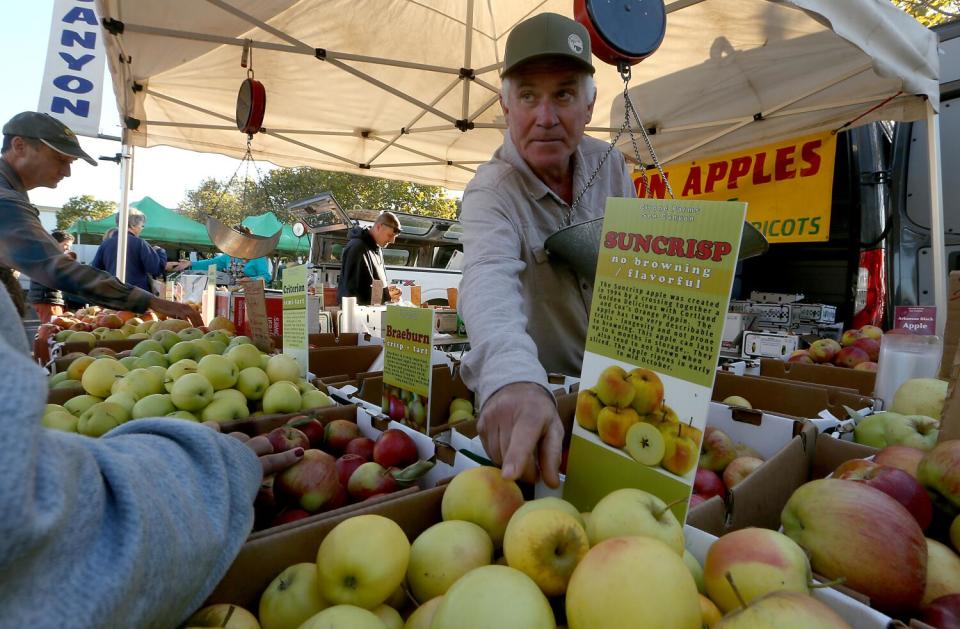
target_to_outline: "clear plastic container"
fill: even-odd
[[[885,409],[889,409],[896,391],[903,382],[912,378],[936,378],[939,372],[942,353],[942,339],[938,336],[929,336],[898,334],[885,334],[882,338],[876,379],[875,396],[883,400]]]

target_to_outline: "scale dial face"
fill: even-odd
[[[659,48],[665,34],[666,24],[666,13],[664,0],[577,0],[575,12],[577,20],[584,24],[590,34],[594,54],[605,62],[615,64],[621,60],[631,63],[636,63],[649,56]]]
[[[237,95],[236,112],[236,123],[239,130],[248,134],[256,133],[261,129],[265,112],[266,96],[263,84],[251,78],[247,78],[243,81]]]
[[[292,229],[294,235],[299,238],[305,235],[307,231],[306,225],[302,222],[299,221],[293,224]]]

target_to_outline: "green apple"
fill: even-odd
[[[167,358],[166,354],[152,350],[145,353],[137,359],[136,365],[139,367],[144,367],[159,366],[165,368],[169,366],[169,362]]]
[[[300,364],[291,356],[283,354],[277,354],[270,357],[265,370],[272,383],[287,381],[296,384],[301,377],[301,373]]]
[[[162,349],[158,351],[166,353],[176,344],[181,340],[176,333],[169,330],[160,330],[153,333],[151,337],[154,340],[160,342]]]
[[[413,611],[407,619],[404,629],[431,629],[432,621],[437,609],[442,601],[442,597],[437,597],[422,604]]]
[[[227,344],[222,342],[217,339],[201,339],[206,341],[214,354],[220,355],[224,354],[227,348]]]
[[[107,340],[112,341],[125,339],[127,336],[122,330],[118,329],[108,329],[101,334],[101,340]]]
[[[274,629],[297,628],[308,619],[326,608],[327,604],[321,596],[318,581],[316,564],[305,562],[292,565],[283,570],[261,594],[258,618],[263,629]]]
[[[132,417],[136,419],[147,417],[163,417],[177,410],[172,401],[170,394],[155,393],[147,396],[137,401],[132,410]]]
[[[212,401],[213,393],[213,387],[205,377],[198,373],[188,373],[174,380],[170,393],[172,401],[178,409],[192,411],[201,410]]]
[[[59,373],[51,375],[48,379],[48,386],[52,386],[64,380],[71,379],[69,374],[65,371]]]
[[[111,393],[128,392],[137,400],[152,394],[159,393],[164,390],[164,382],[162,378],[158,377],[156,373],[143,368],[139,368],[128,372],[125,376],[114,383],[111,389]]]
[[[703,568],[699,562],[689,551],[684,549],[683,560],[694,579],[699,593],[705,595],[706,593],[704,574]]]
[[[164,385],[167,391],[170,392],[175,381],[184,375],[192,373],[197,373],[198,367],[197,362],[191,359],[183,359],[172,364],[166,371],[166,375],[164,381]]]
[[[191,412],[183,410],[179,410],[167,414],[166,417],[178,418],[193,421],[199,421],[199,418]]]
[[[184,359],[189,359],[199,361],[205,354],[201,348],[192,341],[180,341],[169,350],[167,354],[168,360],[172,364]]]
[[[454,398],[449,405],[449,414],[452,415],[458,411],[463,411],[469,415],[473,415],[473,405],[470,400],[462,398]]]
[[[119,391],[112,394],[103,401],[117,404],[121,406],[132,416],[132,411],[138,399],[129,391]]]
[[[332,399],[325,393],[316,389],[312,389],[303,393],[301,397],[301,406],[299,410],[305,410],[333,406],[335,405]]]
[[[265,372],[258,367],[247,367],[240,371],[237,379],[236,388],[249,400],[261,400],[270,383],[269,378]]]
[[[259,367],[265,371],[266,371],[271,355],[265,354],[260,354],[260,362]]]
[[[232,338],[229,343],[230,347],[246,344],[252,345],[253,341],[249,337],[244,335],[240,335]]]
[[[451,413],[446,422],[450,424],[473,420],[475,418],[472,414],[465,411],[460,409]]]
[[[214,391],[213,400],[226,399],[234,400],[237,403],[245,405],[247,404],[247,398],[239,390],[230,388],[232,389],[225,389]]]
[[[165,382],[166,378],[166,372],[168,367],[166,365],[162,366],[158,365],[154,365],[146,368],[148,372],[155,374],[159,378],[161,382]]]
[[[84,331],[77,331],[70,335],[69,338],[70,342],[85,343],[91,349],[94,347],[97,341],[97,337],[93,333]]]
[[[610,538],[624,536],[637,536],[650,537],[662,541],[682,557],[684,549],[684,542],[682,526],[666,503],[658,497],[642,490],[633,488],[624,488],[612,492],[600,500],[592,511],[587,524],[587,533],[592,546]]]
[[[141,333],[133,332],[127,336],[127,340],[145,340],[149,339],[149,335],[145,333]]]
[[[184,341],[189,341],[203,337],[204,332],[194,327],[189,327],[184,329],[177,332],[179,338]]]
[[[132,370],[140,366],[140,359],[136,357],[132,356],[128,356],[121,358],[117,361],[129,370]]]
[[[58,410],[44,414],[41,423],[45,427],[66,432],[77,432],[78,426],[78,418],[65,410]]]
[[[64,406],[57,404],[49,403],[45,405],[43,416],[45,416],[53,412],[65,412],[69,413]]]
[[[939,421],[930,417],[916,415],[906,416],[892,411],[878,413],[864,417],[858,421],[854,431],[854,438],[856,442],[876,448],[884,448],[891,445],[903,445],[928,451],[936,445],[939,435]]]
[[[82,395],[76,396],[65,402],[63,406],[66,411],[73,415],[78,417],[85,411],[95,404],[96,404],[105,400],[99,397],[86,394]]]
[[[943,407],[948,386],[946,381],[933,378],[917,378],[907,380],[900,385],[894,395],[890,410],[905,415],[923,415],[939,420]]]
[[[245,401],[241,403],[232,398],[223,398],[212,401],[201,410],[200,417],[200,421],[214,421],[221,423],[249,417],[250,413]]]
[[[383,604],[371,610],[383,624],[388,629],[404,629],[404,621],[402,617],[396,609],[386,604]]]
[[[327,608],[308,619],[298,629],[339,629],[343,628],[358,629],[386,629],[384,624],[372,611],[352,605],[337,605]]]
[[[262,402],[263,410],[267,413],[291,413],[300,410],[301,406],[301,396],[299,391],[293,382],[285,381],[279,381],[270,385],[264,393]]]
[[[136,357],[141,357],[146,353],[152,351],[162,354],[166,353],[167,349],[162,342],[154,338],[141,341],[133,348],[130,355]]]
[[[417,601],[424,602],[443,594],[460,578],[475,568],[491,564],[493,557],[493,543],[488,534],[479,526],[471,522],[455,520],[436,523],[419,535],[412,544],[407,572],[407,583],[413,596]]]
[[[231,604],[215,604],[203,608],[196,612],[182,625],[188,629],[200,627],[213,627],[229,629],[260,629],[260,625],[254,615],[244,608]]]
[[[237,366],[233,361],[226,357],[215,354],[203,356],[198,363],[198,373],[202,374],[211,384],[215,390],[227,389],[232,387],[236,384],[239,373]]]
[[[79,380],[73,380],[69,378],[58,382],[51,387],[51,389],[56,389],[75,388],[82,385]]]
[[[556,625],[553,613],[548,600],[533,581],[519,570],[499,565],[490,565],[474,569],[453,584],[442,598],[431,625],[431,629],[478,629],[488,627],[521,627],[525,629],[555,629]],[[596,626],[615,627],[616,623]]]
[[[320,589],[325,599],[334,604],[349,604],[371,609],[385,602],[404,581],[410,557],[410,544],[405,533],[398,524],[382,516],[371,514],[365,514],[352,517],[339,523],[321,542],[316,561]]]
[[[296,383],[301,393],[302,394],[312,390],[317,390],[317,387],[305,378],[299,378]]]
[[[199,349],[201,358],[204,356],[214,354],[219,354],[214,344],[209,340],[202,338],[199,338],[188,341]]]
[[[128,372],[127,368],[115,360],[107,359],[99,359],[90,364],[83,373],[81,380],[82,386],[88,394],[103,398],[107,397],[110,393],[114,383]]]
[[[224,355],[235,363],[240,370],[253,367],[259,368],[261,365],[261,353],[257,347],[251,344],[239,344],[228,348]]]
[[[130,419],[129,413],[122,407],[116,404],[105,402],[101,402],[90,407],[79,417],[77,429],[81,434],[92,437],[99,437]]]

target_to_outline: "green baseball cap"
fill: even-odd
[[[561,57],[574,61],[593,75],[595,69],[592,63],[590,37],[585,27],[577,21],[562,15],[547,12],[538,14],[522,22],[513,28],[507,39],[501,77],[505,76],[524,63],[539,58],[552,56]]]
[[[38,112],[28,111],[17,114],[4,125],[2,131],[3,135],[17,136],[39,140],[55,151],[68,156],[82,159],[95,167],[98,163],[86,153],[82,149],[75,133],[64,124],[48,114]]]

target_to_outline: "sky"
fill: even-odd
[[[37,110],[49,38],[53,5],[52,0],[0,0],[4,16],[0,23],[0,40],[2,47],[0,58],[0,75],[4,82],[0,104],[0,126],[20,111]],[[166,207],[176,207],[188,191],[208,177],[227,179],[235,173],[240,162],[232,158],[165,147],[136,149],[130,202],[149,196]],[[102,200],[119,202],[121,191],[120,168],[116,163],[100,161],[96,168],[81,160],[77,160],[72,167],[72,176],[62,181],[56,189],[37,188],[29,192],[33,204],[47,206],[60,206],[71,197],[86,194]],[[105,91],[102,101],[100,131],[104,135],[120,136],[120,126],[108,70],[104,70]],[[82,137],[80,141],[85,151],[93,157],[112,156],[120,151],[120,142]],[[272,166],[266,163],[258,163],[259,170],[265,174]],[[250,176],[256,176],[256,171],[250,168]]]

